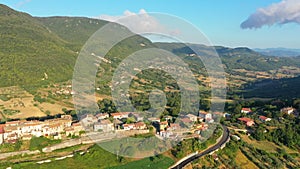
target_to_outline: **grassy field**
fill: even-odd
[[[249,137],[245,135],[241,135],[241,138],[246,142],[249,144],[250,144],[259,149],[267,151],[267,152],[276,153],[278,149],[284,148],[285,149],[287,153],[295,153],[297,152],[285,146],[281,147],[272,142],[266,141],[259,141],[250,139]]]
[[[130,168],[156,168],[160,169],[167,168],[172,165],[174,161],[168,157],[162,156],[150,158],[140,159],[133,159],[118,157],[114,154],[106,151],[97,145],[93,145],[85,154],[80,155],[79,153],[75,153],[73,158],[67,158],[63,160],[55,160],[54,156],[50,157],[44,156],[41,160],[51,160],[51,162],[42,164],[37,164],[36,161],[30,161],[19,163],[12,164],[5,162],[0,163],[0,168],[6,168],[10,166],[14,169],[33,169],[31,168],[40,169],[62,169],[60,168],[69,169],[73,169],[77,168],[84,169],[98,169],[111,168],[116,169],[121,168],[119,169]],[[59,153],[61,152],[56,152]]]
[[[29,144],[30,146],[30,141],[18,141],[17,143],[13,144],[5,143],[0,145],[0,153],[4,153],[8,152],[19,151],[28,150]]]
[[[114,154],[107,152],[99,147],[97,146],[93,146],[89,151],[89,152],[83,155],[76,154],[73,158],[69,158],[62,160],[58,161],[52,161],[55,160],[50,158],[48,159],[52,160],[50,163],[38,164],[35,162],[31,162],[23,163],[12,165],[12,168],[17,169],[33,169],[31,168],[40,169],[59,169],[63,168],[68,169],[73,169],[77,168],[86,169],[94,169],[105,168],[120,165],[125,164],[125,162],[120,162]]]
[[[243,169],[260,169],[252,162],[239,150],[237,153],[235,161],[236,161],[237,165]]]
[[[140,160],[131,162],[121,166],[112,167],[109,169],[129,169],[142,168],[147,169],[145,168],[154,169],[166,169],[171,166],[174,162],[171,158],[162,156],[164,157],[156,158],[158,157],[152,158],[147,158]]]
[[[55,140],[49,139],[45,137],[32,137],[32,139],[30,141],[29,149],[33,151],[34,150],[40,150],[40,151],[45,147],[55,144],[57,144],[61,142],[61,140]]]

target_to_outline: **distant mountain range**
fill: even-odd
[[[268,48],[264,49],[257,48],[253,49],[253,50],[260,53],[264,55],[270,56],[285,57],[293,57],[300,56],[300,49],[296,49],[282,48]]]

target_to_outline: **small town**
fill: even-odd
[[[190,132],[194,133],[200,137],[200,133],[208,128],[208,124],[214,122],[213,118],[211,113],[204,112],[200,112],[198,116],[192,114],[188,114],[179,119],[176,123],[170,123],[173,117],[171,116],[167,116],[161,119],[153,117],[151,118],[145,119],[137,113],[129,112],[121,112],[119,113],[101,113],[96,115],[88,114],[82,117],[79,122],[72,122],[72,115],[63,115],[59,118],[42,121],[35,120],[31,121],[22,120],[14,121],[10,121],[0,125],[0,144],[7,143],[16,143],[19,139],[24,140],[30,140],[33,136],[38,137],[48,137],[54,139],[61,139],[68,136],[79,136],[88,132],[99,132],[99,135],[117,130],[121,131],[136,130],[147,130],[151,127],[155,129],[157,136],[164,138],[179,137],[179,133],[182,137],[182,133]],[[186,126],[191,126],[190,130],[186,130]],[[145,122],[147,122],[147,126]]]
[[[42,121],[33,120],[33,121],[20,120],[16,121],[10,121],[0,125],[0,144],[7,143],[16,143],[19,139],[24,140],[30,140],[33,136],[38,137],[48,137],[54,139],[60,139],[73,136],[79,136],[88,132],[99,132],[99,134],[113,132],[117,130],[121,131],[138,130],[147,130],[151,128],[155,129],[156,136],[163,138],[182,139],[192,137],[196,137],[201,138],[201,132],[207,130],[209,126],[209,124],[214,123],[214,116],[222,116],[225,118],[231,118],[231,114],[227,113],[209,113],[201,110],[197,115],[189,114],[179,117],[176,122],[172,122],[173,116],[166,116],[162,118],[157,118],[153,117],[145,119],[137,113],[132,112],[100,113],[95,115],[89,114],[82,116],[81,120],[73,123],[71,115],[63,115],[59,118]],[[255,124],[254,120],[248,117],[241,117],[236,119],[249,128]],[[298,116],[298,112],[292,107],[287,107],[280,110],[285,114]],[[253,114],[251,108],[242,108],[241,113],[246,115]],[[257,118],[262,122],[267,122],[273,119],[261,115]],[[185,133],[192,133],[194,134],[184,136]]]

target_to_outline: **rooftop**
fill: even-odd
[[[243,118],[239,118],[237,119],[244,122],[248,122],[253,121],[253,119],[245,117],[241,117]]]

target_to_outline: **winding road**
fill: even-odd
[[[213,146],[203,151],[188,158],[176,165],[171,167],[170,169],[180,169],[182,168],[191,162],[202,157],[203,156],[215,151],[216,150],[222,147],[222,145],[226,143],[228,141],[229,137],[229,130],[226,126],[222,126],[223,130],[223,134],[221,139],[220,139],[218,143],[217,143]]]

